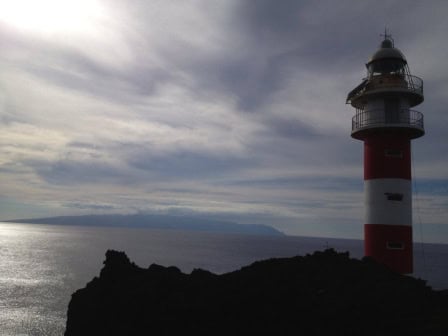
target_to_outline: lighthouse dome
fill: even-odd
[[[382,41],[380,48],[373,54],[370,60],[366,65],[370,73],[382,73],[380,74],[398,72],[404,68],[407,63],[406,59],[402,52],[398,49],[394,47],[393,42],[387,38]]]

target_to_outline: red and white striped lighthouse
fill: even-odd
[[[386,33],[380,47],[373,55],[367,65],[367,77],[354,89],[348,95],[347,100],[357,111],[352,120],[352,138],[364,141],[365,227],[364,225],[365,254],[386,265],[399,273],[413,273],[412,208],[411,155],[411,140],[424,135],[423,114],[410,109],[423,102],[423,81],[419,78],[411,75],[404,55],[395,47],[391,36]]]

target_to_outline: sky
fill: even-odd
[[[417,240],[448,243],[448,114],[447,109],[448,61],[448,1],[364,1],[172,0],[76,0],[0,0],[0,220],[64,215],[150,213],[184,215],[270,225],[288,234],[348,238],[362,238],[363,216],[363,143],[350,137],[353,108],[345,103],[347,93],[360,83],[366,74],[365,64],[379,46],[385,26],[407,59],[412,74],[424,79],[425,101],[414,109],[424,113],[426,136],[413,141],[414,232]]]

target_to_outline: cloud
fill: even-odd
[[[151,172],[157,176],[160,176],[175,179],[196,178],[206,179],[212,177],[217,178],[229,171],[233,173],[246,166],[252,166],[256,163],[243,158],[229,157],[224,154],[210,154],[200,153],[193,151],[179,151],[162,155],[153,155],[141,153],[129,160],[130,165],[143,170]]]
[[[360,2],[344,0],[335,5],[330,1],[224,1],[142,1],[124,2],[118,1],[97,2],[103,10],[85,27],[89,32],[78,31],[74,34],[61,30],[53,34],[15,29],[0,20],[0,38],[2,46],[0,62],[0,175],[2,190],[17,217],[21,217],[20,202],[40,214],[48,208],[48,215],[116,211],[125,213],[170,211],[208,215],[247,223],[256,222],[275,225],[289,233],[330,235],[343,235],[360,234],[356,223],[362,222],[362,143],[350,138],[351,119],[355,111],[345,103],[346,94],[365,77],[365,63],[378,46],[385,23],[390,28],[398,47],[406,54],[412,73],[425,79],[425,102],[417,108],[425,114],[426,136],[413,142],[414,175],[426,184],[421,193],[428,223],[443,223],[443,211],[432,214],[433,204],[444,210],[444,184],[446,169],[445,94],[448,74],[444,67],[447,54],[443,32],[448,29],[444,15],[447,5],[441,2],[419,4],[396,1],[380,4],[372,0]]]

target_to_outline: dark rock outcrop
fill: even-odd
[[[448,297],[445,292],[437,292],[426,286],[424,281],[397,274],[367,258],[362,260],[350,259],[348,253],[337,253],[333,249],[300,257],[273,259],[258,262],[234,272],[218,275],[202,270],[195,270],[190,274],[185,274],[175,267],[152,265],[147,269],[138,268],[123,252],[108,251],[99,278],[94,278],[86,287],[75,292],[69,305],[65,336],[108,335],[292,335],[448,335]]]

